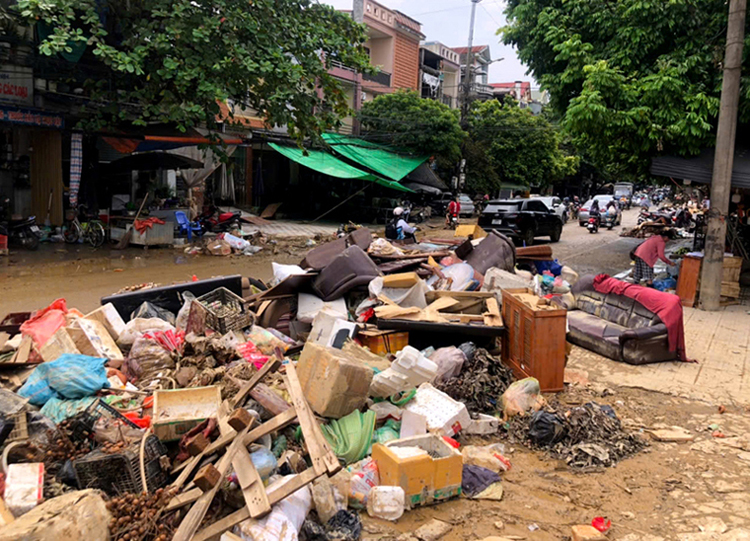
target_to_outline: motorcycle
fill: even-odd
[[[455,230],[459,224],[459,217],[457,213],[456,214],[452,214],[449,216],[448,225],[450,229]]]
[[[570,214],[573,220],[577,220],[579,215],[580,208],[581,206],[579,202],[572,202],[570,206]]]
[[[23,246],[27,250],[33,251],[38,249],[40,244],[41,232],[40,228],[36,225],[35,216],[29,216],[27,219],[15,221],[11,220],[5,220],[0,223],[0,234],[7,236],[10,244],[15,244]],[[9,206],[9,199],[6,198],[0,208],[0,217],[5,215]]]
[[[589,232],[589,233],[593,234],[598,232],[599,226],[599,222],[600,218],[597,216],[590,216],[587,224],[587,228]]]
[[[603,222],[605,226],[606,226],[608,230],[612,230],[615,224],[618,215],[614,214],[607,213],[604,215]]]
[[[203,213],[196,218],[196,223],[201,227],[203,232],[215,232],[213,233],[228,232],[234,230],[239,229],[240,224],[243,220],[240,211],[232,212],[222,212],[216,207],[211,205],[204,208]]]

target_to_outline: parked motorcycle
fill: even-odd
[[[587,224],[587,228],[589,232],[589,233],[593,234],[598,232],[600,218],[597,216],[590,216],[590,217]]]
[[[205,206],[202,214],[197,217],[196,221],[201,227],[204,232],[212,232],[217,233],[224,232],[228,232],[239,228],[242,221],[241,212],[221,212],[215,205]]]
[[[5,198],[0,206],[0,233],[8,237],[9,244],[14,244],[22,246],[26,249],[32,251],[37,250],[40,244],[41,230],[36,224],[35,216],[30,216],[26,219],[15,221],[8,219],[4,219],[9,208],[10,199]]]

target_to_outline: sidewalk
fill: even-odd
[[[744,305],[726,307],[717,312],[707,312],[695,309],[685,308],[685,325],[686,347],[689,358],[697,360],[698,364],[674,362],[637,366],[616,362],[580,348],[574,348],[569,364],[570,368],[588,371],[590,380],[606,385],[636,387],[719,404],[750,405],[750,365],[748,346],[750,339],[750,318]]]
[[[281,221],[276,220],[266,225],[243,225],[243,232],[252,232],[259,231],[265,235],[281,237],[312,237],[318,234],[326,236],[331,236],[336,233],[338,226],[327,224],[306,224],[295,221]]]

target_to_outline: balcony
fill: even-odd
[[[449,107],[453,108],[454,107],[453,102],[453,97],[448,95],[442,95],[440,99],[441,102]]]
[[[471,85],[470,92],[481,97],[492,97],[494,89],[490,85],[479,83],[472,83]]]
[[[387,87],[391,87],[391,74],[387,72],[381,70],[374,74],[363,74],[363,79],[366,81],[374,82]]]

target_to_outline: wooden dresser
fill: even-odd
[[[533,377],[537,379],[543,392],[555,392],[564,390],[564,370],[566,358],[566,324],[567,310],[547,305],[537,306],[538,297],[527,289],[508,289],[503,291],[502,314],[506,329],[502,339],[502,361],[510,367],[518,378]]]

